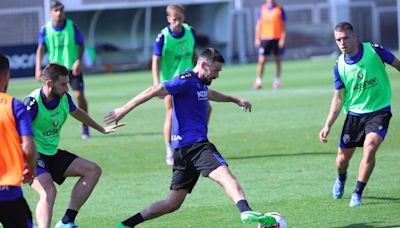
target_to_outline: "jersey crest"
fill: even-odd
[[[26,110],[29,111],[35,106],[37,105],[37,102],[35,98],[31,97],[27,97],[24,101],[24,105],[26,106]]]
[[[193,76],[192,75],[190,72],[185,72],[187,73],[184,73],[180,75],[179,74],[179,79],[184,80]]]
[[[371,44],[373,48],[377,48],[383,50],[384,50],[383,46],[375,43],[371,43]]]

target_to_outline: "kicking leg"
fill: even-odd
[[[154,203],[150,205],[146,208],[121,223],[117,224],[116,228],[117,227],[132,227],[143,222],[163,215],[169,213],[173,212],[179,209],[184,201],[188,191],[184,189],[178,190],[171,190],[165,199]]]
[[[209,176],[211,179],[223,187],[228,196],[229,196],[239,209],[241,213],[241,219],[243,223],[260,223],[266,225],[273,225],[276,223],[276,219],[274,217],[262,214],[262,213],[252,211],[252,210],[248,204],[247,200],[245,199],[245,195],[239,183],[226,165],[222,165],[210,173]]]

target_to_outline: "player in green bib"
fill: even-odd
[[[78,102],[79,107],[86,112],[88,112],[88,107],[84,92],[84,84],[81,63],[84,50],[84,37],[74,22],[65,18],[64,6],[59,0],[52,0],[51,5],[51,21],[47,22],[41,29],[39,36],[38,46],[36,54],[36,71],[35,76],[37,81],[40,81],[42,59],[44,55],[45,50],[47,50],[48,56],[48,62],[53,63],[57,63],[65,66],[69,71],[70,82],[69,83],[74,92],[74,94]],[[88,125],[82,125],[82,138],[85,139],[90,137]]]
[[[196,37],[194,29],[187,24],[183,22],[185,18],[184,13],[184,8],[178,4],[169,4],[166,9],[168,26],[161,30],[154,43],[154,47],[152,61],[152,72],[154,85],[171,79],[175,76],[180,74],[186,70],[193,68],[197,57],[195,49],[196,45]],[[169,166],[173,164],[173,150],[171,146],[172,113],[172,99],[171,95],[164,96],[166,114],[164,124],[164,137],[166,148],[166,162]],[[211,111],[211,107],[209,103],[208,112],[210,116]]]
[[[187,69],[192,69],[196,58],[196,53],[195,49],[196,45],[196,37],[194,29],[187,24],[182,22],[185,20],[184,9],[180,4],[169,4],[166,9],[168,26],[161,30],[154,43],[152,66],[153,81],[155,86],[161,82],[171,80],[174,76],[183,72]],[[172,97],[168,95],[164,97],[165,107],[164,134],[166,157],[166,162],[169,166],[173,164],[173,159],[171,143],[172,115]]]
[[[358,176],[356,186],[350,200],[349,206],[353,207],[361,205],[361,197],[368,180],[372,173],[375,165],[375,157],[378,148],[383,141],[387,133],[391,116],[392,116],[390,107],[391,97],[391,89],[388,75],[385,68],[385,62],[400,71],[400,61],[390,52],[379,45],[371,43],[358,43],[356,35],[351,24],[347,22],[342,22],[335,26],[334,34],[337,45],[342,53],[334,67],[335,83],[335,91],[328,116],[324,126],[319,135],[320,141],[326,143],[330,131],[332,126],[339,115],[342,107],[347,114],[340,139],[336,161],[336,166],[338,174],[332,190],[333,198],[340,199],[343,197],[349,163],[355,151],[356,147],[363,147],[363,157],[360,163]]]
[[[61,185],[67,177],[75,176],[79,178],[72,191],[69,206],[63,218],[57,223],[56,227],[76,227],[74,220],[79,210],[88,198],[100,178],[101,168],[96,164],[69,152],[58,148],[59,144],[61,131],[68,115],[104,134],[112,132],[121,125],[116,125],[105,127],[100,126],[85,112],[74,104],[71,97],[68,93],[69,73],[67,68],[59,64],[51,63],[45,67],[41,75],[41,79],[43,84],[42,88],[33,91],[24,102],[31,116],[34,135],[34,140],[36,144],[38,153],[37,170],[37,174],[31,186],[39,194],[40,198],[36,208],[36,215],[38,227],[50,227],[54,203],[57,191],[53,181]]]

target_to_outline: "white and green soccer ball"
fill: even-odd
[[[272,226],[268,226],[260,224],[259,223],[258,228],[287,228],[287,223],[283,216],[280,214],[276,212],[269,212],[265,214],[268,215],[269,215],[275,218],[277,223],[276,224]]]

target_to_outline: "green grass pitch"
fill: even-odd
[[[283,63],[282,88],[274,92],[271,87],[274,64],[267,63],[263,89],[259,91],[250,90],[255,77],[256,64],[226,66],[211,87],[217,90],[248,99],[253,103],[253,113],[245,113],[233,103],[212,103],[213,111],[209,126],[209,137],[229,163],[231,170],[239,180],[253,209],[266,212],[275,210],[285,216],[290,228],[353,227],[400,227],[400,127],[400,73],[387,66],[393,89],[392,108],[393,115],[387,137],[378,152],[375,170],[364,192],[363,206],[349,209],[348,202],[355,185],[362,152],[358,149],[350,164],[348,180],[343,200],[332,200],[331,189],[336,176],[335,165],[338,138],[344,118],[343,113],[334,125],[327,144],[319,143],[318,134],[323,125],[328,112],[333,91],[333,58],[324,60],[288,61]],[[111,227],[153,202],[164,198],[169,190],[171,168],[166,165],[162,129],[164,114],[164,106],[162,100],[155,98],[128,114],[123,120],[127,125],[113,134],[103,135],[93,130],[90,140],[80,140],[81,125],[70,116],[64,127],[61,140],[61,147],[99,164],[103,171],[100,181],[89,199],[79,213],[76,222],[81,227]],[[243,225],[240,220],[238,210],[219,186],[208,179],[202,177],[192,194],[188,196],[182,208],[176,212],[144,223],[140,227],[255,227],[257,225]],[[90,115],[100,123],[107,112],[121,105],[152,84],[151,72],[147,71],[91,75],[87,75],[85,81]],[[52,224],[61,219],[67,207],[71,188],[77,179],[69,178],[58,190]],[[32,79],[10,80],[9,93],[21,99],[40,85]],[[33,213],[38,197],[29,186],[24,186],[24,192]]]

